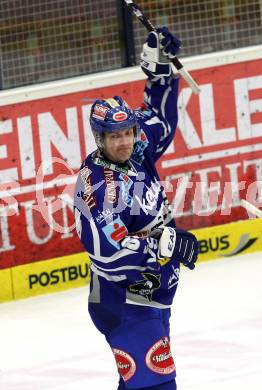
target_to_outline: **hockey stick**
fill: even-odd
[[[259,209],[255,206],[247,201],[243,199],[241,199],[240,204],[241,202],[241,206],[245,208],[248,211],[254,215],[259,218],[262,218],[262,210]]]
[[[195,81],[183,66],[183,65],[176,56],[172,59],[172,63],[181,75],[185,80],[195,94],[199,94],[200,90],[200,89],[196,82]],[[149,32],[152,31],[156,31],[156,29],[149,19],[147,18],[139,6],[131,0],[124,0],[126,4],[133,12],[142,23],[147,29]]]

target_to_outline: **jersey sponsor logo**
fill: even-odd
[[[161,191],[161,186],[155,177],[155,181],[151,183],[151,186],[149,187],[146,186],[147,190],[145,194],[145,196],[140,199],[139,196],[135,195],[135,197],[140,207],[144,212],[146,215],[150,215],[151,210],[152,212],[156,205],[158,200],[159,194]]]
[[[112,350],[114,354],[118,370],[119,373],[125,382],[126,382],[132,378],[136,371],[136,365],[135,361],[131,356],[131,355],[124,351],[119,349],[113,348],[112,349]]]
[[[128,231],[122,220],[121,220],[119,216],[118,218],[114,220],[110,223],[104,227],[102,229],[107,239],[116,249],[120,249],[120,245],[119,243],[128,233]]]
[[[175,268],[174,265],[172,265],[173,273],[169,278],[168,283],[168,289],[170,289],[177,285],[179,280],[180,270],[179,268]]]
[[[93,117],[97,119],[104,120],[106,116],[107,111],[108,113],[109,108],[103,106],[98,104],[96,104],[94,108],[94,110],[92,116]]]
[[[121,193],[124,204],[131,208],[133,204],[133,199],[131,195],[129,193],[131,187],[133,183],[133,181],[126,175],[121,173],[119,176],[119,177],[121,181]]]
[[[84,187],[84,191],[81,196],[82,196],[83,199],[87,204],[90,210],[91,210],[96,207],[96,202],[94,197],[92,193],[93,193],[91,179],[91,175],[90,177],[91,172],[89,168],[88,167],[84,167],[80,172]]]
[[[113,221],[114,217],[115,214],[109,208],[105,208],[102,212],[100,211],[98,211],[98,217],[95,218],[97,223],[100,224],[104,222],[108,224],[109,223]]]
[[[153,345],[148,351],[145,358],[146,364],[149,369],[154,372],[163,375],[167,375],[173,373],[176,369],[172,356],[170,347],[170,343],[168,337],[163,337],[155,343]]]
[[[96,152],[95,152],[91,154],[91,158],[93,162],[97,165],[99,165],[114,171],[118,172],[122,172],[122,173],[134,176],[137,176],[137,172],[131,161],[129,161],[127,166],[123,167],[112,163],[113,162],[108,162],[106,161],[102,158],[98,157],[98,153]]]
[[[150,273],[145,272],[141,274],[144,278],[144,279],[133,284],[129,285],[128,290],[129,292],[137,294],[146,297],[151,303],[152,299],[152,296],[155,290],[160,288],[161,284],[160,281],[161,275],[154,275]]]
[[[123,112],[124,111],[120,111],[118,112],[113,115],[113,119],[118,122],[120,122],[126,120],[128,117],[127,113]]]
[[[112,170],[105,168],[104,167],[104,171],[106,186],[106,193],[107,199],[109,203],[114,204],[116,201],[116,190],[114,178],[114,173]]]

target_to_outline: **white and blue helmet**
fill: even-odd
[[[103,148],[104,133],[108,133],[115,132],[130,128],[134,129],[135,138],[137,135],[138,125],[135,113],[128,105],[120,96],[114,96],[113,98],[97,100],[94,102],[91,108],[90,118],[90,122],[91,128],[93,133],[98,147]]]

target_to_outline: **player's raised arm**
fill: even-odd
[[[173,76],[170,59],[179,51],[182,42],[168,31],[167,27],[163,27],[149,34],[141,55],[141,67],[148,78],[145,88],[144,95],[144,106],[139,120],[144,122],[142,126],[145,131],[150,142],[149,148],[156,161],[164,152],[174,137],[178,119],[177,105],[178,91],[178,77]]]

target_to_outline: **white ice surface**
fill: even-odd
[[[177,368],[177,376],[178,390],[262,390],[262,252],[206,263],[200,263],[194,271],[183,269],[179,288],[175,299],[171,324],[171,332],[172,348]],[[88,287],[63,292],[0,305],[0,390],[116,390],[118,378],[112,353],[103,338],[93,326],[87,312],[87,303]]]

